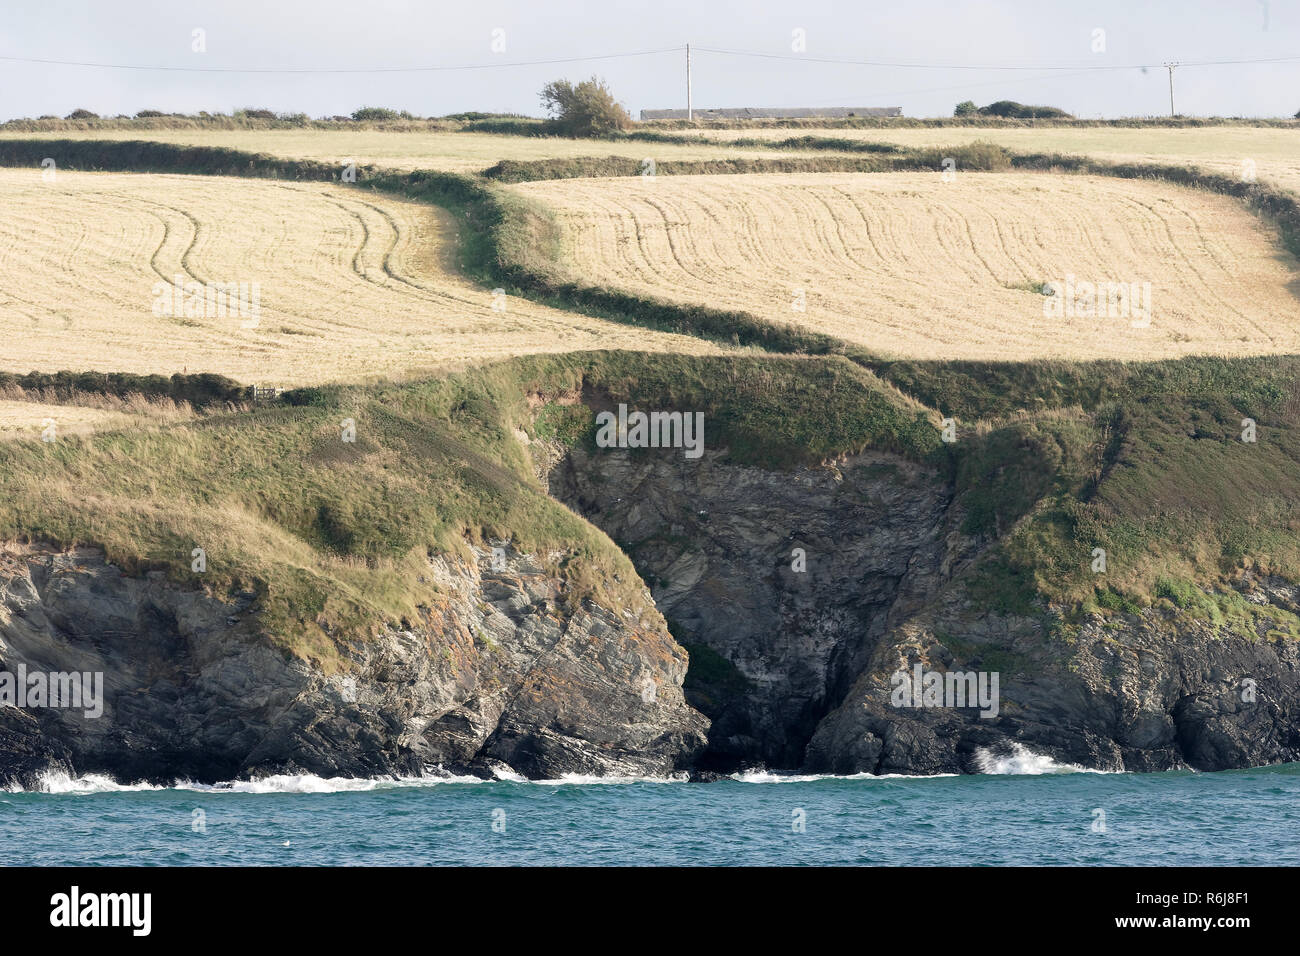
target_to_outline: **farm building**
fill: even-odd
[[[897,117],[902,115],[901,107],[827,107],[823,108],[737,108],[693,109],[693,119],[709,120],[714,119],[780,119],[870,117],[874,118]],[[641,110],[640,120],[687,119],[687,110],[682,109]]]

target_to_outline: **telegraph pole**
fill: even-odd
[[[1174,93],[1173,76],[1174,70],[1179,64],[1176,62],[1166,62],[1165,65],[1169,72],[1170,106],[1171,118],[1176,117],[1174,105]]]
[[[685,48],[686,56],[686,87],[687,117],[689,123],[693,119],[691,76],[690,45],[687,43]]]

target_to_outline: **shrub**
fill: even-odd
[[[149,109],[145,109],[138,112],[135,116],[136,119],[157,118],[167,115],[161,111]]]
[[[975,115],[978,111],[976,104],[970,100],[958,103],[955,108],[953,115],[957,117]]]
[[[391,109],[376,107],[362,107],[353,112],[351,119],[355,121],[389,121],[401,118],[401,114]]]
[[[84,109],[77,109],[68,114],[65,118],[69,120],[84,120],[99,119],[98,114]]]
[[[617,102],[603,80],[594,77],[574,85],[565,80],[553,81],[545,86],[540,95],[541,101],[552,117],[552,128],[563,135],[574,137],[594,137],[612,134],[628,129],[633,125],[630,116],[624,107]]]
[[[1025,105],[1014,101],[999,101],[978,109],[978,114],[984,116],[1027,119],[1040,118],[1072,118],[1071,114],[1054,107]]]
[[[66,370],[52,373],[33,372],[21,375],[0,371],[0,390],[19,389],[26,391],[49,392],[60,400],[68,400],[79,394],[93,394],[125,398],[135,393],[150,398],[168,397],[178,402],[186,401],[196,408],[225,404],[237,404],[243,401],[245,389],[239,383],[214,373],[174,374],[169,377],[154,374],[146,375],[128,373],[76,372]]]
[[[236,117],[248,119],[263,120],[274,120],[276,116],[275,112],[269,109],[247,108],[236,112]]]

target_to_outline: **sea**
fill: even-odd
[[[571,777],[537,783],[507,773],[491,780],[443,775],[434,768],[419,778],[380,780],[284,776],[211,785],[182,782],[166,787],[116,782],[104,776],[46,776],[36,791],[0,791],[0,865],[351,866],[717,865],[810,866],[1084,865],[1089,866],[1300,865],[1300,763],[1222,772],[1101,773],[1071,766],[1022,750],[981,761],[982,774],[927,776],[823,776],[748,772],[705,784],[682,779]]]

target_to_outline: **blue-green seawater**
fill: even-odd
[[[123,789],[102,778],[52,781],[47,792],[0,793],[0,865],[603,865],[1005,865],[1300,865],[1300,763],[1220,773],[1103,774],[1084,772],[1035,772],[933,777],[791,777],[757,774],[710,783],[645,780],[626,782],[427,781],[324,781],[317,778],[277,778],[228,788]]]

